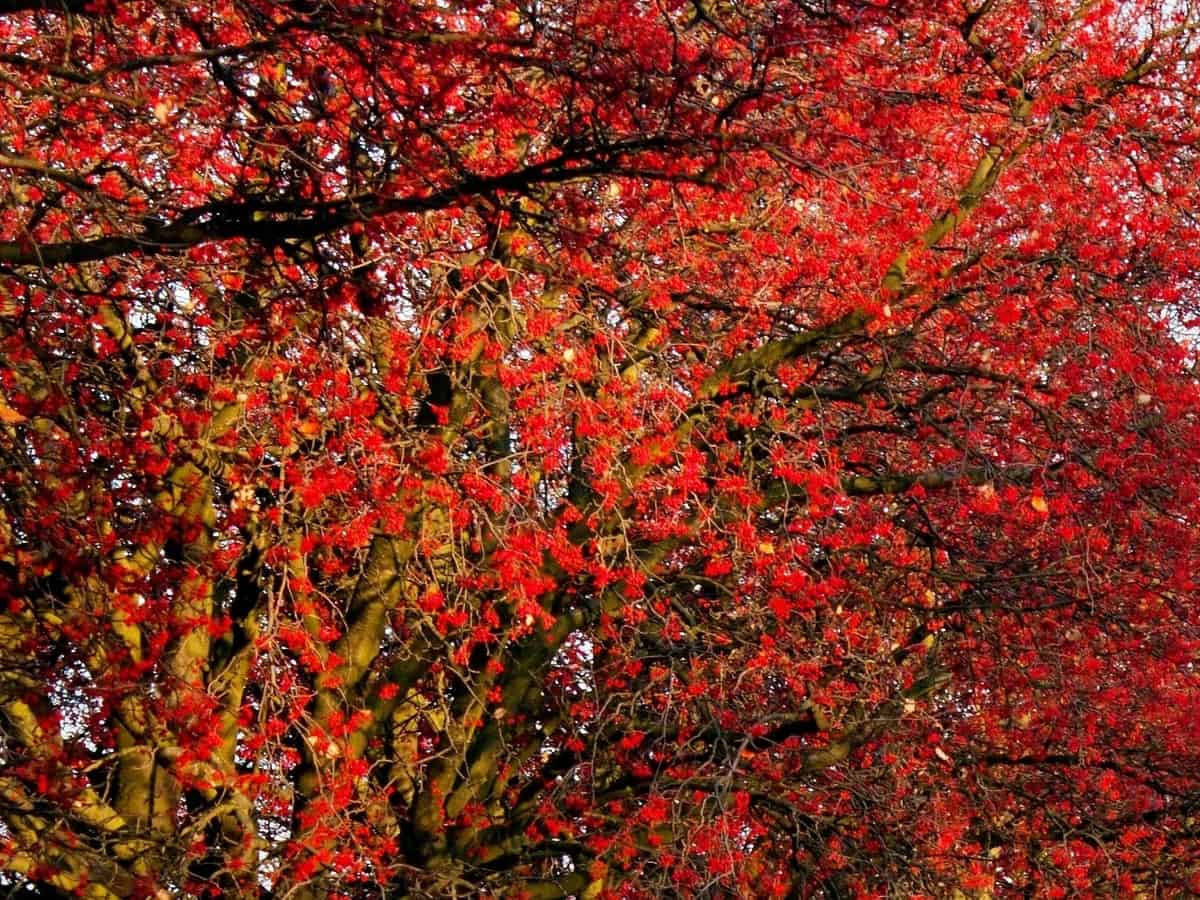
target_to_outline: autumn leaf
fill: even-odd
[[[9,425],[22,423],[27,420],[25,416],[10,406],[4,397],[0,394],[0,423]]]

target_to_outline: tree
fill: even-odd
[[[1198,7],[1136,0],[914,0],[896,5],[849,0],[450,0],[446,2],[17,0],[0,4],[0,453],[0,871],[15,896],[530,897],[1171,896],[1200,891],[1200,611],[1197,607],[1200,399],[1196,376]]]

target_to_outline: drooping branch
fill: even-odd
[[[399,197],[384,197],[374,194],[320,204],[265,198],[214,203],[181,211],[172,224],[147,224],[138,233],[83,240],[37,244],[28,239],[0,243],[0,265],[46,267],[97,261],[134,253],[144,257],[174,253],[207,243],[240,239],[271,247],[328,235],[352,224],[395,214],[433,211],[471,204],[500,192],[521,192],[534,188],[602,177],[627,176],[655,180],[678,181],[680,176],[624,162],[632,154],[681,146],[680,140],[667,137],[638,138],[565,154],[515,171],[493,176],[473,176],[429,193]],[[55,168],[45,174],[67,183],[78,181],[81,177]]]
[[[92,0],[0,0],[0,15],[9,15],[30,12],[45,12],[78,15],[96,15],[98,11],[98,4]]]

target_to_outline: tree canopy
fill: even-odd
[[[173,0],[9,0],[0,9],[0,885],[17,896],[354,898],[953,897],[1177,896],[1200,892],[1200,612],[1198,597],[1200,234],[1200,7],[1192,0]]]

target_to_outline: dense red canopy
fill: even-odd
[[[48,896],[525,897],[1179,896],[1200,891],[1200,610],[1197,605],[1200,402],[1196,369],[1200,6],[1139,0],[862,3],[789,0],[505,0],[456,2],[14,0],[0,5],[0,885]]]

